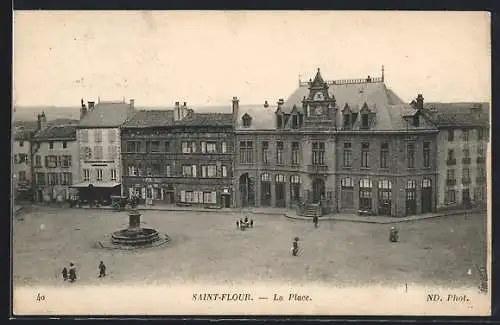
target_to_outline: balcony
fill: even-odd
[[[451,186],[455,186],[457,182],[456,179],[447,179],[446,181],[446,185]]]
[[[476,158],[476,162],[477,164],[481,164],[485,163],[485,157],[482,157],[480,156]]]
[[[446,162],[446,163],[448,166],[455,165],[456,165],[456,159],[454,158],[452,159],[448,159]]]
[[[467,165],[469,165],[471,163],[471,159],[469,158],[462,158],[462,164]]]
[[[309,165],[308,168],[308,172],[312,174],[326,174],[328,171],[328,166],[326,165]]]
[[[463,185],[467,185],[471,184],[471,179],[469,178],[462,178],[462,183]]]

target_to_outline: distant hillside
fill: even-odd
[[[49,120],[60,119],[64,119],[79,120],[79,107],[67,107],[45,106],[32,106],[34,107],[25,106],[23,107],[16,107],[13,116],[14,121],[36,121],[37,114],[44,112]],[[227,113],[231,113],[231,105],[227,105],[225,106],[208,106],[192,107],[196,112],[203,113],[214,112]],[[137,110],[146,109],[150,110],[159,109],[172,109],[172,107],[137,107]],[[261,107],[262,105],[258,104],[256,105],[241,105],[241,109],[245,109],[247,107]]]
[[[37,114],[44,112],[49,120],[58,119],[73,119],[71,120],[79,119],[79,107],[66,107],[44,106],[38,106],[34,107],[16,107],[13,113],[13,120],[36,121],[37,117]]]

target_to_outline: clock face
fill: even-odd
[[[316,100],[320,100],[318,101],[324,100],[324,97],[322,93],[320,92],[319,92],[315,94],[314,99]]]

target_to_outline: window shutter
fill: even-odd
[[[160,189],[160,199],[163,200],[164,200],[164,189]]]
[[[145,199],[146,197],[146,188],[142,187],[144,188],[141,188],[141,193],[142,199]]]
[[[129,197],[130,198],[134,196],[134,190],[131,186],[129,189],[128,187]]]
[[[186,195],[185,191],[181,191],[180,195],[181,197],[181,202],[185,202],[186,200]]]
[[[196,165],[193,165],[192,168],[192,173],[193,171],[192,175],[193,177],[197,177]]]
[[[201,145],[201,149],[202,153],[205,153],[206,151],[207,146],[206,142],[202,142]]]
[[[211,192],[211,198],[212,202],[210,203],[216,204],[217,202],[217,193],[214,191],[215,192]]]

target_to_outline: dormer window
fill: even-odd
[[[343,119],[344,129],[350,129],[352,124],[351,121],[351,114],[348,112],[344,114]]]
[[[242,122],[244,127],[249,127],[251,124],[251,120],[252,120],[251,116],[246,113],[245,113],[242,118]]]
[[[283,119],[281,115],[277,115],[277,119],[276,121],[278,130],[279,129],[283,127]]]
[[[366,113],[365,113],[361,115],[361,128],[364,129],[368,129],[369,127],[369,115]]]
[[[419,116],[420,115],[416,114],[412,117],[412,123],[414,127],[419,127]]]
[[[298,128],[299,124],[298,119],[298,117],[295,113],[292,117],[292,128],[294,129]]]

